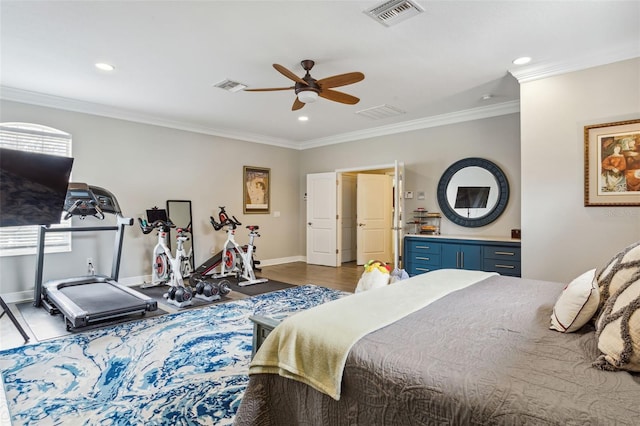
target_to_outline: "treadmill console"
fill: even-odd
[[[90,185],[89,188],[93,193],[97,200],[99,205],[103,212],[108,213],[114,214],[121,213],[120,208],[114,195],[105,189],[100,187]]]
[[[103,188],[88,185],[84,183],[70,183],[68,187],[64,207],[66,212],[65,219],[74,216],[94,216],[100,219],[104,219],[104,213],[116,214],[120,213],[120,209],[116,199],[110,192]]]

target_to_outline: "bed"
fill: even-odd
[[[601,354],[592,321],[573,333],[563,333],[550,329],[550,315],[567,284],[493,275],[483,275],[471,284],[444,295],[405,316],[364,335],[350,347],[340,377],[339,395],[330,395],[309,384],[276,374],[252,374],[235,420],[236,425],[582,425],[640,425],[640,373],[624,371],[605,371],[592,365]],[[421,282],[429,273],[394,285]],[[286,321],[296,322],[295,316]]]

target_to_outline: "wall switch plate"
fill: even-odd
[[[418,192],[418,194],[417,199],[420,200],[424,200],[425,198],[425,193],[423,192]]]
[[[404,196],[405,199],[413,199],[413,191],[405,191]]]

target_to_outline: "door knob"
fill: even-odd
[[[308,222],[308,225],[310,226],[313,224],[310,222]]]
[[[365,226],[365,224],[363,223],[358,223],[358,226]]]

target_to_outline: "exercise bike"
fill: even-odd
[[[254,239],[260,236],[258,232],[260,226],[250,225],[245,227],[249,230],[249,244],[243,247],[239,246],[235,241],[235,231],[238,226],[243,225],[233,216],[229,217],[226,212],[224,206],[220,206],[218,216],[219,223],[211,216],[210,221],[216,232],[226,227],[227,238],[224,244],[223,249],[197,268],[195,270],[190,279],[191,285],[197,285],[206,275],[211,273],[220,265],[220,272],[212,274],[214,278],[222,278],[230,276],[235,276],[238,281],[238,286],[245,286],[267,282],[268,278],[256,278],[254,270],[254,265],[259,263],[252,258],[255,252]]]
[[[188,240],[189,229],[177,228],[176,245],[176,255],[172,255],[167,243],[170,230],[176,226],[167,218],[165,210],[155,208],[146,211],[148,220],[138,219],[143,234],[150,234],[155,228],[158,232],[158,242],[154,248],[152,263],[152,282],[141,287],[148,287],[169,284],[171,288],[163,295],[168,302],[181,308],[192,304],[193,290],[189,286],[184,284],[184,276],[191,272],[191,259],[184,249],[184,242]]]
[[[147,221],[137,218],[144,233],[148,234],[154,229],[158,229],[158,242],[154,248],[152,262],[152,279],[150,283],[144,283],[140,288],[144,288],[165,285],[170,281],[171,268],[171,264],[166,253],[170,253],[168,240],[170,233],[170,229],[175,227],[171,220],[167,218],[166,210],[155,207],[147,211]],[[191,233],[191,223],[185,228],[177,228],[178,234],[176,238],[176,255],[180,260],[180,272],[183,278],[187,277],[193,272],[192,263],[192,249],[187,253],[184,249],[184,242],[189,240],[187,233]],[[157,221],[163,222],[166,225],[156,228],[149,226]]]

